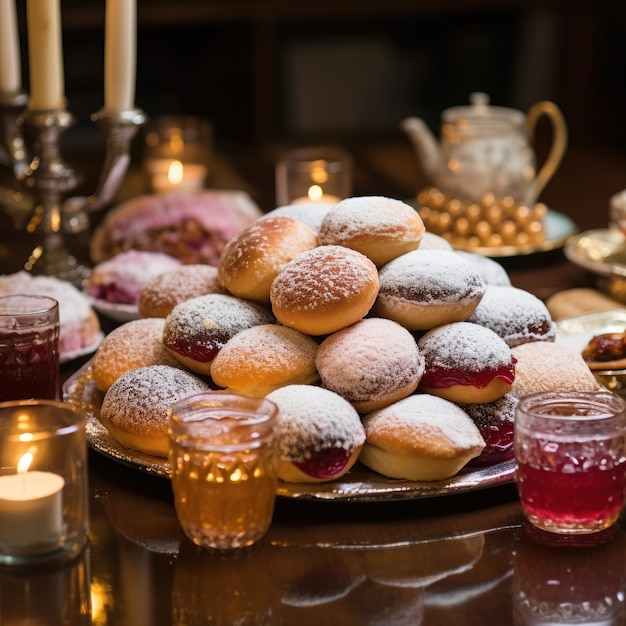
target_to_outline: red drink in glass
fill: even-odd
[[[552,392],[528,396],[519,401],[515,429],[516,483],[524,513],[531,523],[540,529],[556,533],[573,534],[597,532],[609,527],[617,520],[623,505],[626,488],[626,455],[625,414],[626,404],[621,398],[609,393]]]
[[[27,399],[50,399],[55,400],[59,398],[59,351],[58,346],[59,328],[58,305],[56,300],[43,296],[21,295],[13,295],[0,298],[0,401],[7,401]]]

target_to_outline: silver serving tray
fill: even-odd
[[[348,474],[337,481],[313,484],[280,482],[277,492],[278,497],[303,500],[332,501],[357,501],[364,502],[405,500],[445,496],[489,488],[513,482],[514,478],[514,462],[511,460],[485,468],[465,470],[453,477],[441,481],[423,482],[389,479],[357,463]],[[89,361],[68,379],[63,387],[63,399],[80,407],[86,413],[87,439],[90,447],[108,458],[147,474],[169,479],[169,464],[166,459],[148,455],[124,447],[113,438],[99,419],[99,412],[103,396],[95,384],[92,374],[92,361]]]
[[[602,276],[614,276],[626,278],[626,242],[623,233],[614,227],[606,229],[596,229],[585,231],[571,238],[564,248],[564,254],[571,262],[582,267],[595,274]]]

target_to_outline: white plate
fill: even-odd
[[[405,500],[445,496],[479,490],[513,482],[514,476],[514,461],[510,460],[489,467],[465,470],[453,477],[442,481],[422,482],[390,479],[376,473],[357,463],[346,476],[337,481],[315,484],[293,483],[280,483],[276,494],[281,497],[304,500],[365,502]],[[169,464],[167,459],[148,455],[128,449],[115,440],[99,420],[99,412],[103,395],[95,386],[90,361],[67,380],[63,388],[63,400],[77,405],[85,412],[87,421],[87,437],[90,447],[113,460],[145,473],[169,479]]]
[[[570,239],[564,248],[564,253],[570,261],[600,276],[626,277],[626,245],[625,238],[621,231],[614,228],[598,229],[585,231]]]
[[[88,355],[94,353],[102,342],[104,338],[104,333],[99,333],[97,338],[90,346],[84,347],[80,349],[75,351],[67,352],[60,354],[60,363],[63,364],[71,361]]]
[[[93,298],[88,296],[89,302],[97,312],[119,322],[127,322],[142,318],[136,305],[111,303]]]
[[[565,346],[577,353],[581,352],[592,338],[597,335],[618,332],[623,332],[626,328],[626,309],[608,309],[607,310],[595,311],[560,319],[556,323],[556,342]]]

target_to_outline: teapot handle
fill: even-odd
[[[537,122],[541,116],[546,115],[549,119],[553,128],[553,142],[547,158],[543,166],[528,189],[525,200],[528,205],[533,205],[545,187],[556,171],[564,155],[567,145],[568,136],[566,123],[561,111],[557,105],[549,101],[540,101],[531,106],[527,114],[527,130],[529,137],[533,136]]]

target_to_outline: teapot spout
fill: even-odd
[[[401,128],[406,132],[412,143],[425,173],[429,177],[431,184],[435,184],[440,166],[440,150],[434,135],[422,119],[415,117],[411,117],[404,119],[401,123]]]

